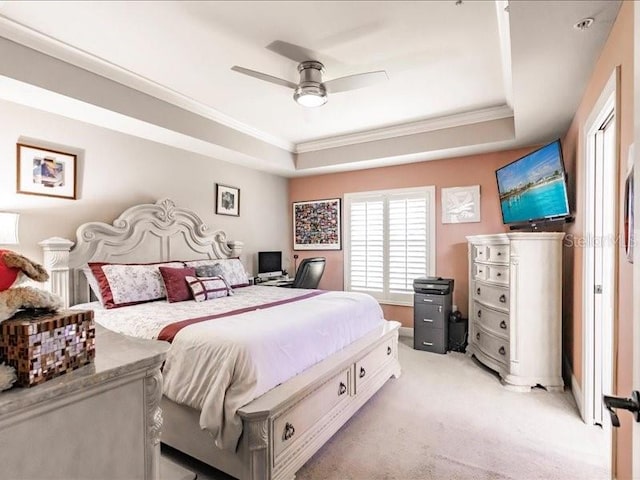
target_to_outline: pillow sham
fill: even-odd
[[[200,302],[217,298],[233,295],[233,292],[223,277],[218,276],[210,277],[201,277],[187,276],[185,279],[193,295],[195,301]]]
[[[161,266],[159,268],[166,292],[167,301],[171,303],[185,301],[193,299],[193,296],[186,280],[187,275],[191,277],[196,276],[196,269],[188,267],[180,268]]]
[[[162,299],[167,297],[159,267],[163,266],[175,268],[184,268],[183,262],[168,262],[153,264],[116,264],[100,262],[90,262],[89,266],[98,283],[103,306],[107,308],[115,308]]]
[[[99,301],[102,306],[103,300],[98,282],[96,278],[92,272],[91,268],[87,265],[87,266],[82,268],[82,271],[86,278],[89,286],[95,298],[95,299]]]
[[[195,267],[219,265],[222,273],[218,276],[222,276],[232,288],[242,287],[250,285],[248,276],[239,258],[230,258],[228,259],[202,260],[188,261],[184,263],[188,267]]]

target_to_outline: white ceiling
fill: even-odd
[[[618,1],[516,1],[505,12],[506,1],[465,1],[460,5],[450,0],[415,2],[314,2],[310,1],[256,2],[188,2],[154,1],[132,2],[0,2],[0,35],[145,92],[297,155],[299,173],[307,163],[309,172],[368,167],[368,160],[377,164],[433,158],[542,143],[564,134],[576,109],[587,80],[620,6]],[[313,110],[294,103],[291,90],[233,72],[229,67],[238,65],[297,82],[296,63],[265,48],[276,39],[306,47],[326,66],[325,79],[384,68],[390,81],[363,89],[331,95],[327,104]],[[452,129],[450,145],[399,148],[396,155],[361,157],[359,165],[350,165],[350,160],[324,162],[318,151],[340,157],[337,148],[485,122],[514,117],[510,134],[492,134],[468,144],[458,142]],[[592,29],[579,33],[571,25],[587,15],[597,18]],[[295,164],[280,169],[279,173],[296,174]]]

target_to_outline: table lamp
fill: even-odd
[[[11,212],[0,212],[0,245],[15,245],[19,244],[18,231],[19,214]]]

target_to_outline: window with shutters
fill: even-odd
[[[345,290],[369,293],[383,303],[412,305],[413,295],[413,280],[418,277],[435,275],[435,186],[345,194],[344,218],[345,242]]]

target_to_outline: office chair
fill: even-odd
[[[288,284],[278,285],[282,287],[293,288],[316,289],[324,271],[326,260],[324,257],[315,257],[303,259],[297,270],[294,280]]]

